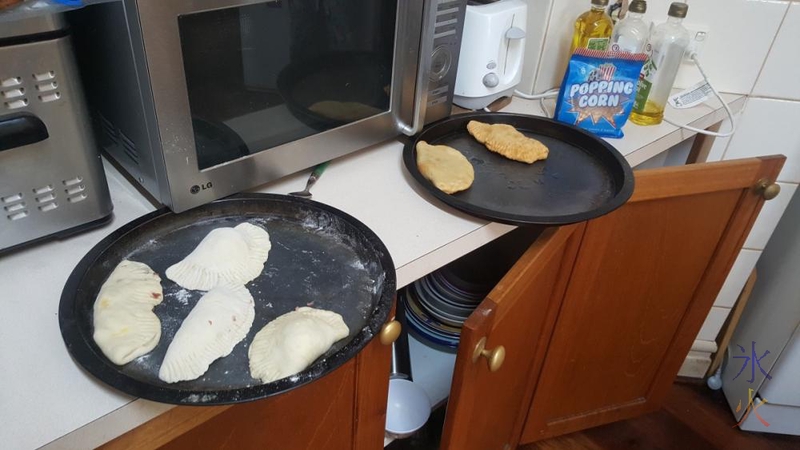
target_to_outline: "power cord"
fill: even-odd
[[[542,99],[546,98],[555,97],[558,95],[558,88],[554,88],[556,89],[551,89],[543,93],[530,95],[525,93],[518,90],[514,90],[514,95],[525,99],[532,100]]]
[[[530,95],[525,93],[518,90],[514,90],[514,95],[525,99],[532,100],[539,100],[540,107],[547,117],[551,118],[552,116],[545,105],[544,100],[548,98],[553,98],[558,96],[559,88],[553,88],[548,90],[543,93]]]
[[[736,130],[736,125],[733,113],[727,103],[723,99],[717,90],[713,86],[702,66],[696,53],[692,53],[689,58],[696,66],[711,90],[722,104],[728,115],[731,126],[730,130],[725,132],[716,132],[700,129],[683,124],[676,123],[665,117],[664,116],[664,121],[675,126],[700,134],[718,137],[727,137],[733,135]]]

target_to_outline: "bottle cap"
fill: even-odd
[[[673,2],[670,6],[668,13],[669,17],[681,18],[685,18],[687,14],[688,10],[688,4],[681,2]]]
[[[628,12],[644,14],[647,9],[647,4],[645,0],[634,0],[629,4]]]
[[[604,7],[608,5],[609,1],[607,0],[591,0],[591,4],[595,6],[602,6]]]

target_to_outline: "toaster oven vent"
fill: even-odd
[[[24,218],[28,216],[29,212],[26,210],[18,212],[7,215],[7,219],[13,221],[19,220]]]
[[[33,190],[34,194],[39,195],[45,194],[53,191],[53,184],[49,184],[38,188],[34,188]]]
[[[3,197],[0,197],[0,201],[5,204],[10,204],[19,202],[23,200],[24,196],[22,193],[18,193],[16,194],[15,194]]]
[[[75,196],[69,197],[67,198],[68,202],[73,203],[77,203],[86,199],[87,195],[83,193],[82,193]]]
[[[54,210],[59,207],[57,202],[52,202],[39,206],[38,209],[43,212],[46,212]]]
[[[56,195],[52,192],[35,198],[36,202],[41,204],[45,203],[52,202],[56,199]]]
[[[55,209],[58,207],[58,203],[56,201],[57,196],[56,195],[51,184],[41,187],[32,189],[36,195],[34,200],[39,204],[37,208],[43,212],[47,212]]]
[[[39,101],[46,103],[52,102],[61,98],[61,93],[57,91],[51,93],[43,94],[38,96]]]
[[[6,216],[8,220],[14,221],[22,219],[28,216],[28,211],[26,208],[26,204],[23,200],[24,197],[22,193],[7,195],[9,196],[0,197],[0,202],[4,203],[4,210],[7,214]]]
[[[62,181],[63,185],[68,187],[73,186],[82,182],[84,178],[80,177],[73,177],[75,178],[67,179]]]
[[[84,200],[88,197],[86,191],[86,186],[82,183],[83,179],[82,177],[76,177],[66,180],[62,180],[65,187],[64,192],[66,193],[68,202],[73,204]]]
[[[25,201],[20,203],[18,203],[8,206],[4,207],[5,211],[11,213],[15,213],[25,209],[26,207]]]
[[[4,78],[0,81],[0,98],[2,98],[5,109],[12,110],[22,108],[28,105],[29,101],[25,94],[25,88],[23,84],[22,77],[16,76]]]
[[[12,110],[22,108],[28,105],[29,102],[27,98],[21,98],[23,99],[18,99],[5,102],[4,103],[5,108],[8,109]]]
[[[22,78],[18,76],[13,76],[11,77],[5,78],[1,80],[0,81],[0,87],[6,88],[11,87],[19,86],[22,85]]]
[[[86,189],[84,184],[79,184],[68,188],[65,191],[67,195],[67,201],[71,203],[76,203],[84,200],[88,197],[85,192]]]
[[[48,81],[51,80],[55,79],[56,72],[52,71],[53,70],[39,73],[35,73],[32,75],[34,79],[38,82]]]

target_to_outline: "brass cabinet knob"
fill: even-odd
[[[773,199],[779,195],[781,188],[777,183],[772,183],[766,179],[762,179],[757,182],[755,187],[757,192],[766,200],[768,201]]]
[[[384,324],[380,332],[379,338],[381,343],[384,345],[390,345],[396,341],[400,335],[402,328],[400,322],[393,320],[385,324]]]
[[[495,372],[500,369],[504,361],[506,352],[504,347],[500,345],[491,350],[485,348],[487,339],[484,337],[479,341],[474,350],[472,359],[473,363],[477,362],[480,357],[486,358],[488,363],[489,369],[491,372]]]

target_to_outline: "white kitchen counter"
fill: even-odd
[[[155,208],[112,168],[107,166],[108,180],[115,209],[113,222],[108,226],[61,241],[50,242],[0,257],[0,284],[3,288],[2,302],[3,313],[0,317],[0,355],[4,364],[0,373],[0,437],[3,448],[24,449],[41,447],[70,449],[94,447],[117,437],[173,407],[126,396],[94,380],[71,360],[61,339],[57,314],[61,291],[72,269],[88,250],[113,230]],[[353,215],[375,231],[388,247],[397,268],[398,288],[509,232],[513,227],[479,220],[451,209],[416,187],[401,163],[402,143],[391,141],[334,161],[313,189],[314,200],[329,204]],[[651,127],[640,127],[630,124],[625,127],[626,138],[610,141],[634,166],[694,135],[667,124]],[[725,111],[715,102],[687,110],[669,110],[668,115],[674,120],[705,128],[725,118]],[[253,191],[283,193],[302,189],[308,173],[303,172],[263,186]],[[504,111],[541,115],[538,102],[516,99]],[[744,96],[725,95],[735,112],[743,106]]]

